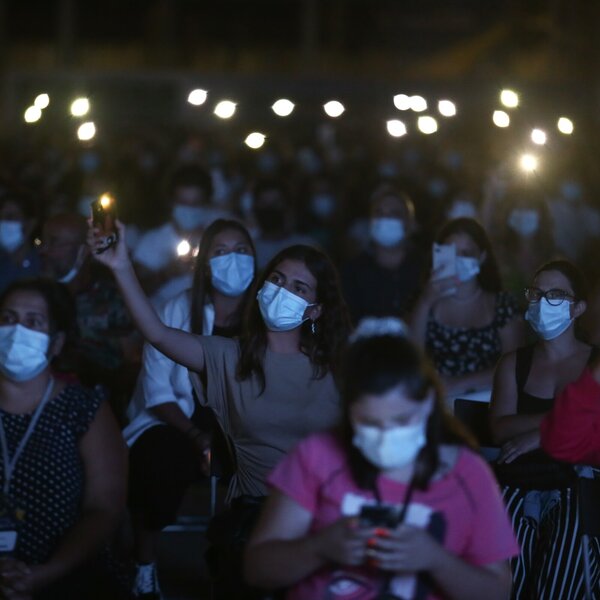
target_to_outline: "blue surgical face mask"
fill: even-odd
[[[568,329],[573,322],[570,312],[571,302],[564,300],[560,305],[556,306],[551,305],[545,298],[541,298],[540,301],[529,303],[525,316],[526,319],[537,334],[545,340],[550,340],[556,338]]]
[[[254,257],[250,255],[233,252],[221,256],[217,256],[210,259],[209,263],[211,271],[211,280],[213,287],[226,296],[232,297],[236,297],[242,294],[248,288],[252,281],[254,276]]]
[[[405,239],[406,235],[405,225],[403,220],[395,218],[372,218],[370,225],[370,230],[371,236],[376,243],[385,247],[392,247],[398,244]]]
[[[477,210],[472,202],[464,200],[458,200],[453,203],[451,209],[448,211],[447,216],[448,219],[454,219],[463,217],[476,218],[477,214]]]
[[[195,206],[183,204],[175,204],[172,211],[172,216],[173,220],[180,229],[186,231],[191,231],[209,223],[211,215],[211,211],[205,207],[201,206]]]
[[[508,224],[511,229],[523,237],[531,237],[538,231],[540,222],[539,211],[532,209],[514,209],[510,214]]]
[[[457,278],[463,283],[473,279],[480,273],[480,260],[476,258],[472,257],[457,256],[455,261]]]
[[[335,198],[333,194],[325,193],[317,193],[311,198],[310,205],[311,210],[314,215],[321,218],[328,218],[335,212],[336,204]]]
[[[292,330],[300,326],[305,321],[309,319],[304,317],[307,308],[314,305],[309,303],[305,300],[289,291],[270,282],[265,282],[263,286],[258,293],[257,299],[259,304],[260,311],[267,328],[272,331],[287,331]]]
[[[29,329],[19,324],[0,326],[0,371],[9,379],[16,381],[26,381],[35,377],[48,366],[48,352],[50,344],[50,337],[45,333]]]

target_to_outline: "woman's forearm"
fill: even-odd
[[[116,529],[123,515],[118,511],[113,511],[97,509],[92,509],[83,513],[75,524],[66,534],[56,550],[47,562],[33,568],[34,588],[41,589],[64,576],[99,551],[103,543],[107,541]]]
[[[253,545],[246,551],[244,563],[244,579],[251,585],[268,589],[275,589],[293,585],[310,575],[326,563],[326,559],[321,556],[318,549],[318,538],[313,535],[309,535],[295,540],[272,540]]]
[[[508,415],[491,418],[491,429],[494,440],[497,444],[502,444],[516,436],[533,431],[538,431],[541,423],[546,413],[541,413],[530,415]]]

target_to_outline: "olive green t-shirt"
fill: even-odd
[[[231,439],[237,464],[237,471],[232,480],[228,494],[228,499],[244,494],[258,496],[267,495],[266,477],[284,455],[299,441],[313,432],[328,429],[337,424],[341,413],[338,393],[331,372],[320,379],[315,379],[309,358],[301,353],[288,354],[276,353],[267,349],[264,362],[265,388],[263,393],[256,376],[240,381],[235,376],[240,353],[239,341],[216,336],[202,337],[205,360],[205,386],[197,373],[190,372],[193,385],[201,402],[213,410],[224,431]]]

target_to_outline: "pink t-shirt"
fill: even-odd
[[[425,528],[448,550],[472,565],[492,564],[519,554],[519,549],[503,504],[497,484],[487,464],[477,454],[461,448],[455,466],[445,476],[431,483],[427,491],[415,490],[406,517],[406,523]],[[310,531],[318,531],[344,516],[359,515],[362,505],[376,503],[373,493],[357,487],[348,468],[344,452],[336,437],[330,433],[320,433],[306,439],[281,461],[269,477],[269,484],[297,502],[314,516]],[[370,600],[376,598],[383,584],[381,572],[369,567],[337,567],[333,566],[318,571],[292,588],[288,594],[288,600]],[[432,589],[426,578],[411,575],[393,578],[390,589],[401,598],[413,600],[443,598],[443,594]],[[381,476],[377,480],[382,503],[399,505],[405,497],[407,485]]]

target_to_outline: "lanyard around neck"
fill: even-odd
[[[24,434],[16,448],[12,458],[9,458],[8,446],[2,416],[0,414],[0,449],[2,452],[2,460],[4,472],[4,476],[3,491],[4,495],[8,495],[11,480],[17,463],[35,429],[44,407],[50,398],[54,382],[54,380],[51,376],[43,396],[40,402],[33,413],[31,420]]]

